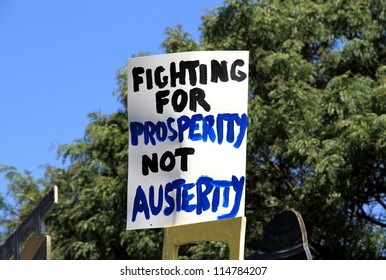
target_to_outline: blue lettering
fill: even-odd
[[[221,180],[216,180],[215,182],[214,180],[214,185],[218,187],[222,187],[224,188],[223,193],[223,200],[222,207],[227,208],[229,205],[229,191],[230,191],[229,187],[232,186],[232,182],[231,181]]]
[[[172,134],[168,136],[168,138],[172,143],[178,136],[178,134],[176,130],[172,127],[172,123],[176,122],[175,121],[175,119],[171,117],[170,116],[167,120],[167,126],[171,133]]]
[[[234,145],[235,148],[239,148],[241,145],[245,136],[248,124],[248,118],[247,114],[243,113],[241,117],[240,123],[238,123],[240,130],[238,136]]]
[[[177,212],[181,211],[181,202],[182,190],[181,188],[177,188],[176,191],[176,210]]]
[[[215,142],[216,138],[216,134],[215,131],[213,127],[215,122],[214,120],[214,116],[213,115],[209,115],[204,117],[202,125],[202,139],[205,143],[207,140],[209,135],[209,140],[210,138],[211,142]]]
[[[134,222],[138,213],[144,213],[146,219],[147,221],[150,217],[149,208],[147,202],[146,196],[141,186],[139,186],[136,191],[136,195],[135,196],[133,209],[132,218],[131,220]]]
[[[213,213],[217,212],[220,200],[220,188],[214,188],[212,202],[212,211]]]
[[[241,177],[239,181],[236,176],[232,176],[232,185],[235,192],[235,199],[233,207],[230,213],[223,215],[222,215],[217,218],[222,219],[231,218],[236,217],[237,213],[238,213],[242,197],[244,186],[245,181],[245,177]]]
[[[219,114],[217,117],[216,125],[217,129],[217,140],[218,144],[222,144],[223,138],[223,121],[224,117],[223,119],[223,114]]]
[[[238,124],[240,123],[238,114],[219,114],[217,118],[217,123],[218,143],[220,144],[222,143],[224,136],[224,126],[223,121],[227,122],[227,124],[226,139],[228,143],[232,143],[234,140],[234,123],[235,121],[237,125]]]
[[[163,142],[166,140],[167,136],[168,129],[166,124],[163,122],[158,121],[157,123],[156,130],[156,136],[158,141]]]
[[[152,145],[156,145],[156,141],[155,140],[154,135],[156,132],[156,126],[153,122],[149,121],[146,121],[144,125],[144,141],[145,145],[149,144],[150,141]]]
[[[183,115],[176,119],[169,117],[166,122],[160,121],[154,123],[151,121],[147,121],[143,123],[137,122],[131,122],[130,125],[131,145],[135,146],[139,145],[139,140],[142,135],[143,145],[148,145],[150,144],[154,146],[158,143],[162,143],[169,139],[170,143],[177,139],[181,144],[185,139],[185,132],[188,132],[187,138],[193,141],[201,141],[205,142],[210,141],[213,143],[217,141],[218,144],[223,144],[224,136],[227,143],[233,144],[234,148],[239,148],[245,139],[248,122],[247,114],[239,115],[235,113],[227,113],[223,114],[218,114],[216,117],[212,115],[203,116],[202,114],[195,114],[190,117],[185,115]]]
[[[188,128],[189,130],[190,125],[190,121],[191,121],[189,117],[184,115],[177,119],[178,130],[178,134],[179,142],[183,142],[184,138],[184,133]]]
[[[154,186],[150,186],[149,191],[149,202],[151,213],[155,216],[159,214],[162,208],[163,202],[163,188],[161,185],[158,191],[158,203],[156,207],[155,202],[155,195]]]
[[[191,212],[195,210],[196,209],[196,205],[194,204],[189,204],[190,201],[195,197],[194,194],[190,194],[187,192],[193,188],[196,185],[192,183],[190,184],[186,184],[183,186],[182,193],[182,210],[184,210],[186,212]]]
[[[230,189],[229,188],[225,188],[223,194],[223,202],[222,206],[225,208],[227,208],[229,205],[229,193]]]
[[[231,180],[214,180],[210,177],[206,176],[200,176],[195,183],[188,183],[183,179],[177,179],[168,183],[163,187],[161,184],[158,189],[158,199],[156,199],[156,191],[154,186],[150,186],[148,192],[148,198],[142,187],[138,186],[135,196],[133,206],[133,211],[131,221],[135,222],[138,214],[142,212],[146,220],[150,220],[150,215],[157,216],[162,212],[165,216],[169,216],[175,213],[183,211],[188,213],[193,212],[200,216],[203,212],[210,210],[213,214],[221,211],[217,217],[219,219],[232,218],[237,216],[242,201],[244,190],[245,180],[244,176],[240,177],[232,176]],[[234,200],[230,205],[230,199],[231,191],[234,196]],[[224,214],[223,210],[232,207],[228,213]]]
[[[202,114],[197,114],[192,116],[190,125],[189,134],[189,139],[193,140],[194,141],[198,141],[202,139],[202,134],[198,133],[195,133],[196,130],[199,130],[199,123],[196,122],[204,120]]]
[[[174,212],[175,204],[173,196],[171,196],[168,194],[174,190],[174,187],[172,183],[167,183],[165,187],[165,200],[169,205],[164,210],[164,215],[167,216],[171,215]],[[135,207],[134,210],[135,212]]]
[[[176,210],[177,212],[181,211],[181,207],[182,202],[181,201],[182,189],[186,181],[183,179],[177,179],[172,182],[173,186],[176,191],[176,200],[175,198],[176,206]]]
[[[212,185],[213,180],[212,178],[204,176],[203,176],[198,179],[196,184],[197,186],[197,208],[196,212],[199,216],[204,211],[208,210],[210,207],[211,203],[209,202],[208,195],[212,192],[213,188],[213,183]],[[203,190],[202,186],[206,187],[204,191]]]
[[[230,117],[226,120],[228,121],[227,126],[227,136],[226,138],[228,143],[232,143],[234,140],[234,122],[232,121],[236,121],[237,122],[238,115],[237,114],[233,114],[228,116]]]
[[[138,122],[131,122],[130,125],[131,139],[131,143],[133,146],[137,146],[138,144],[138,135],[139,137],[142,133],[143,135],[143,124],[142,124]]]

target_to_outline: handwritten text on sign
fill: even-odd
[[[128,103],[129,125],[129,169],[127,229],[154,228],[244,216],[245,182],[246,141],[248,120],[247,111],[248,89],[248,51],[213,51],[181,53],[136,58],[128,60]]]

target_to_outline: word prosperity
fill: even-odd
[[[203,116],[202,114],[196,114],[190,117],[183,115],[177,119],[170,117],[165,121],[159,121],[155,123],[151,121],[139,122],[131,122],[130,127],[131,145],[138,146],[140,141],[145,145],[155,145],[159,142],[163,142],[168,141],[172,142],[176,140],[181,143],[186,139],[185,132],[188,134],[186,138],[195,141],[200,141],[207,142],[208,140],[214,143],[223,144],[224,138],[227,142],[232,144],[236,148],[240,147],[246,134],[248,122],[248,118],[246,114],[241,115],[232,113],[224,113],[216,116],[212,115]]]
[[[141,186],[137,186],[133,207],[131,221],[135,222],[139,214],[143,214],[147,221],[153,216],[157,216],[161,214],[165,216],[169,216],[176,212],[183,211],[189,213],[194,211],[196,215],[200,215],[206,211],[211,211],[217,214],[220,204],[223,209],[229,209],[229,213],[219,213],[217,219],[235,218],[239,210],[243,193],[245,182],[244,176],[239,178],[232,176],[231,180],[215,180],[206,176],[202,176],[194,183],[188,183],[183,179],[177,179],[164,185],[159,185],[157,191],[154,186],[150,186],[147,194]],[[230,199],[234,194],[234,199]]]

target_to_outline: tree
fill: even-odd
[[[44,189],[43,184],[44,183],[42,179],[37,179],[33,178],[30,172],[25,170],[23,173],[18,172],[16,168],[0,164],[0,173],[5,174],[5,178],[10,182],[7,187],[7,192],[5,197],[0,194],[0,243],[2,243],[12,232],[30,213],[39,202],[44,195],[42,191]]]
[[[385,257],[385,219],[386,215],[385,194],[385,137],[386,119],[385,54],[386,32],[385,1],[321,1],[290,1],[227,1],[225,5],[203,18],[202,41],[206,49],[245,49],[250,51],[250,83],[251,97],[249,110],[250,120],[248,144],[247,195],[248,231],[247,248],[257,249],[261,234],[257,223],[264,223],[276,213],[287,208],[296,208],[303,214],[315,256],[324,259],[377,258]]]
[[[58,185],[62,194],[61,205],[52,217],[52,225],[53,231],[58,241],[57,248],[54,252],[58,258],[75,259],[121,259],[132,258],[136,259],[149,258],[160,258],[160,252],[155,250],[159,245],[159,233],[153,231],[131,232],[125,231],[126,207],[128,131],[126,92],[127,88],[125,70],[118,71],[118,98],[123,107],[117,112],[109,116],[99,113],[90,113],[91,123],[87,126],[84,139],[77,140],[74,144],[60,146],[58,153],[65,159],[69,159],[71,163],[67,170],[52,168],[48,171],[49,181]]]
[[[197,50],[250,50],[249,79],[250,87],[249,113],[246,211],[247,221],[246,256],[258,250],[264,227],[273,216],[286,209],[295,209],[301,213],[305,222],[314,258],[327,259],[386,259],[386,171],[385,167],[386,157],[386,4],[385,0],[331,1],[264,1],[230,0],[202,17],[201,43],[196,42],[180,27],[166,29],[167,37],[163,44],[165,52]],[[115,113],[108,116],[101,113],[90,113],[91,120],[86,129],[84,138],[59,148],[58,156],[71,162],[68,168],[47,167],[45,182],[48,187],[54,184],[60,186],[61,202],[48,221],[50,232],[54,238],[54,257],[69,259],[160,259],[162,248],[162,230],[125,231],[126,207],[128,133],[127,112],[127,91],[126,68],[117,71],[118,89],[115,93],[122,107]],[[220,244],[210,243],[182,248],[182,258],[226,258],[226,250]],[[16,192],[24,191],[21,186]]]

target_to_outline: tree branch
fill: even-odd
[[[373,224],[380,226],[384,228],[386,228],[386,222],[383,222],[373,218],[373,217],[368,216],[363,209],[363,207],[360,207],[359,211],[357,211],[358,216],[372,223]]]

